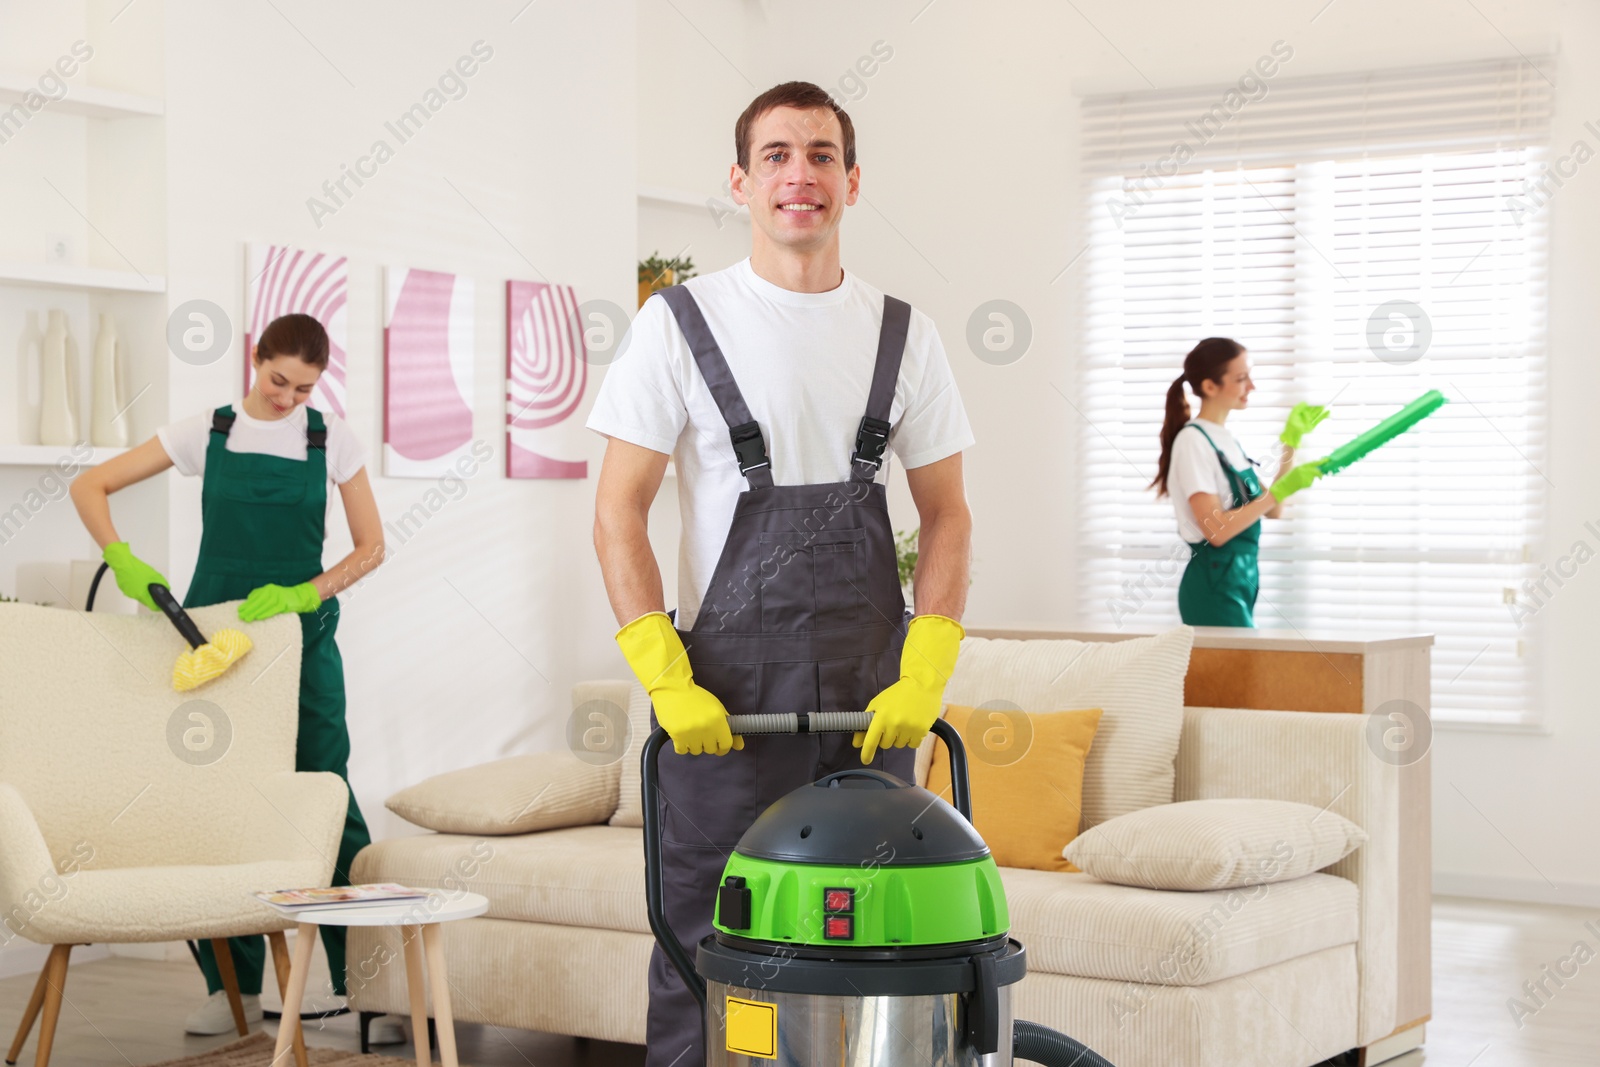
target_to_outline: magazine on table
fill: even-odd
[[[429,892],[392,883],[347,886],[259,891],[254,894],[257,898],[274,907],[294,909],[357,906],[406,902],[426,899]]]

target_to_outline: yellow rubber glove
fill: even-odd
[[[958,622],[945,616],[925,614],[915,616],[908,627],[902,653],[900,680],[878,694],[866,709],[873,717],[868,731],[854,735],[853,743],[860,747],[863,764],[871,764],[879,749],[919,745],[943,710],[943,690],[955,666],[964,629]]]
[[[712,754],[720,756],[744,747],[744,737],[731,735],[725,707],[715,695],[694,683],[690,663],[680,637],[666,612],[650,612],[632,621],[618,631],[615,637],[629,665],[650,696],[658,722],[667,731],[678,754]]]

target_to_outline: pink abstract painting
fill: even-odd
[[[573,287],[521,281],[507,281],[507,476],[511,478],[580,479],[588,477],[585,460],[563,460],[545,453],[559,447],[566,438],[557,431],[581,403],[587,384],[587,358]]]
[[[471,444],[475,294],[473,280],[448,273],[391,267],[385,270],[384,387],[384,475],[396,477],[436,478],[449,472]]]
[[[329,364],[314,389],[309,406],[342,417],[346,412],[347,325],[348,258],[275,245],[251,244],[247,249],[246,329],[244,335],[246,393],[253,387],[255,342],[267,325],[276,318],[289,313],[305,313],[317,318],[329,335],[330,347]]]

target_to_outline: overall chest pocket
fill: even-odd
[[[292,505],[302,503],[307,498],[308,480],[305,462],[272,457],[249,455],[227,463],[215,487],[223,499],[248,504],[275,505]],[[252,462],[239,462],[242,458]]]
[[[868,623],[871,608],[867,599],[865,576],[865,530],[858,528],[817,533],[798,532],[764,533],[759,536],[761,559],[757,575],[761,616],[761,630],[765,633],[807,631]]]

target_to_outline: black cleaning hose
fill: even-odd
[[[1109,1061],[1070,1037],[1032,1022],[1018,1020],[1014,1025],[1013,1055],[1015,1059],[1026,1060],[1052,1067],[1112,1067]]]

